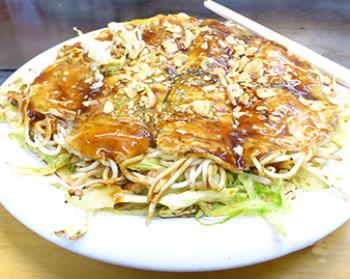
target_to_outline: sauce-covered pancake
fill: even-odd
[[[136,20],[121,24],[114,23],[93,38],[82,37],[82,43],[64,47],[55,63],[43,71],[30,86],[31,93],[27,101],[26,112],[32,120],[49,115],[54,116],[67,123],[68,132],[66,142],[67,148],[84,157],[95,159],[110,157],[118,162],[146,153],[150,147],[180,157],[188,154],[202,156],[213,155],[225,162],[227,170],[238,171],[252,167],[252,158],[262,158],[272,153],[284,154],[298,152],[306,153],[319,142],[325,139],[335,126],[337,119],[332,112],[333,107],[322,98],[322,90],[327,86],[312,66],[289,53],[286,49],[272,42],[253,35],[232,24],[213,20],[200,20],[181,14],[166,16],[162,15],[146,20]],[[317,103],[318,109],[314,109],[313,102]]]
[[[256,157],[261,158],[273,153],[286,154],[291,154],[297,152],[307,153],[308,149],[312,149],[317,143],[326,138],[333,129],[332,121],[337,121],[332,114],[327,115],[327,119],[322,119],[321,113],[300,102],[292,92],[284,89],[268,88],[260,88],[253,92],[248,92],[248,101],[243,104],[239,104],[235,109],[234,113],[236,126],[234,133],[242,148],[242,155],[247,168],[252,166],[252,158]]]
[[[204,80],[197,76],[189,74],[182,74],[176,81],[171,91],[167,97],[163,102],[162,108],[159,114],[159,120],[156,126],[158,130],[157,145],[160,149],[170,153],[175,152],[179,154],[195,153],[204,155],[207,153],[211,153],[228,162],[236,168],[236,160],[233,151],[232,139],[233,129],[233,122],[231,108],[226,102],[226,94],[223,88],[218,88],[212,83]]]
[[[79,119],[74,125],[73,130],[70,135],[69,146],[86,157],[93,159],[97,159],[106,157],[115,159],[117,162],[145,153],[150,144],[150,135],[148,129],[140,123],[134,122],[129,122],[114,120],[110,117],[98,116],[85,119],[83,118]]]
[[[80,110],[84,108],[83,103],[88,98],[94,98],[99,93],[90,88],[89,80],[93,79],[93,72],[90,68],[90,63],[79,43],[70,47],[64,47],[59,53],[57,61],[44,70],[34,81],[31,86],[30,97],[28,107],[28,114],[51,114],[66,119],[70,119],[76,115]]]

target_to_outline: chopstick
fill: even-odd
[[[313,51],[312,50],[297,43],[291,40],[284,36],[279,34],[244,16],[222,5],[210,0],[204,1],[204,6],[215,13],[226,19],[231,20],[260,35],[268,39],[276,42],[283,46],[285,46],[288,50],[301,58],[305,59],[318,68],[323,72],[333,77],[337,81],[350,88],[350,70]]]

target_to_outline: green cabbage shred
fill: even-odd
[[[23,173],[25,174],[32,175],[44,176],[54,174],[56,171],[69,164],[71,158],[71,154],[60,154],[60,155],[53,157],[54,156],[43,155],[43,159],[47,164],[46,166],[38,168],[27,167],[21,166],[16,166],[15,168],[19,170]]]
[[[159,158],[146,158],[141,161],[140,162],[128,165],[128,167],[127,168],[131,170],[141,172],[145,172],[153,170],[164,169],[165,167],[166,166],[162,165]]]
[[[211,204],[202,202],[198,203],[200,210],[195,217],[201,224],[208,225],[221,224],[239,215],[252,216],[261,216],[268,220],[275,228],[279,232],[283,235],[285,232],[283,225],[276,216],[276,212],[282,213],[288,210],[289,206],[285,196],[283,184],[281,180],[277,181],[273,181],[270,185],[263,184],[255,181],[246,174],[238,174],[236,180],[233,181],[234,174],[227,179],[228,186],[231,187],[233,186],[238,188],[237,194],[229,201],[225,203],[213,203]],[[217,221],[208,223],[201,220],[202,216],[217,217],[224,217]]]

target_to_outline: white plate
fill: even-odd
[[[292,210],[282,218],[288,233],[285,237],[278,235],[266,221],[258,217],[238,217],[224,224],[209,227],[201,225],[192,219],[155,219],[150,226],[146,226],[144,216],[121,216],[108,213],[100,213],[94,218],[86,235],[78,240],[72,241],[56,237],[53,232],[61,229],[82,219],[85,214],[80,210],[64,203],[64,197],[62,192],[49,184],[54,181],[59,181],[58,177],[36,177],[17,175],[9,163],[32,166],[41,164],[35,158],[20,148],[18,144],[8,139],[7,134],[10,130],[6,124],[1,124],[0,143],[0,199],[3,206],[21,222],[39,235],[64,248],[85,256],[114,264],[137,268],[167,271],[206,271],[233,268],[258,263],[279,257],[311,245],[340,226],[350,218],[350,204],[333,190],[325,190],[316,192],[300,193],[292,203]],[[31,78],[55,58],[56,52],[61,44],[37,56],[22,67],[7,80],[4,85],[19,76]],[[333,172],[348,176],[344,181],[349,181],[350,175],[348,169],[350,158],[350,150],[344,150],[341,155],[345,158],[342,162],[332,162],[329,167]],[[64,43],[73,43],[75,38]]]

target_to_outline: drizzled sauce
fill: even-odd
[[[86,121],[79,121],[75,126],[70,145],[81,153],[90,158],[97,159],[103,157],[113,158],[119,161],[145,153],[150,143],[150,134],[147,128],[137,123],[130,123],[114,121],[106,117],[102,117],[95,119],[86,119]]]
[[[321,85],[319,78],[316,74],[311,72],[312,67],[307,61],[302,61],[296,57],[288,53],[286,48],[275,43],[264,39],[259,38],[256,40],[260,42],[261,48],[257,56],[268,62],[265,66],[266,75],[269,79],[272,85],[276,85],[289,90],[297,97],[302,97],[306,99],[315,100],[314,92],[316,87]],[[290,74],[289,81],[283,79]],[[270,74],[272,70],[273,74]]]
[[[45,115],[39,112],[37,112],[33,111],[30,107],[27,111],[27,114],[31,122],[35,122],[40,121],[44,119],[45,119]]]
[[[238,119],[239,124],[235,132],[236,136],[241,140],[244,151],[243,160],[250,163],[252,154],[257,156],[274,151],[284,151],[297,152],[306,148],[311,144],[314,144],[315,138],[308,133],[311,131],[315,131],[319,128],[314,124],[320,121],[318,115],[313,111],[299,102],[292,92],[282,89],[275,89],[276,96],[263,100],[257,100],[253,105],[247,106],[242,106],[241,111],[247,113]],[[299,132],[297,137],[289,130],[288,123],[295,126],[294,129]],[[303,129],[308,126],[310,129]],[[273,120],[269,119],[273,116]]]
[[[83,101],[88,99],[91,95],[96,97],[97,93],[90,89],[90,85],[86,80],[93,78],[89,69],[89,64],[84,61],[81,57],[74,57],[59,61],[45,69],[34,81],[31,88],[32,88],[31,98],[29,104],[30,114],[34,115],[38,113],[45,114],[50,113],[50,111],[67,112],[71,112],[75,113],[84,108]]]
[[[225,92],[207,95],[201,88],[212,83],[210,81],[206,81],[194,73],[188,73],[182,75],[177,79],[159,116],[160,120],[157,126],[159,130],[157,141],[157,147],[164,150],[181,154],[198,153],[204,154],[209,153],[214,154],[223,160],[230,163],[235,168],[237,168],[235,155],[233,153],[233,145],[232,138],[233,134],[232,125],[232,117],[230,113],[230,109],[225,103]],[[191,110],[191,103],[197,100],[215,101],[217,106],[212,109],[216,116],[208,117],[198,115]],[[185,105],[190,106],[184,110],[180,108]]]

